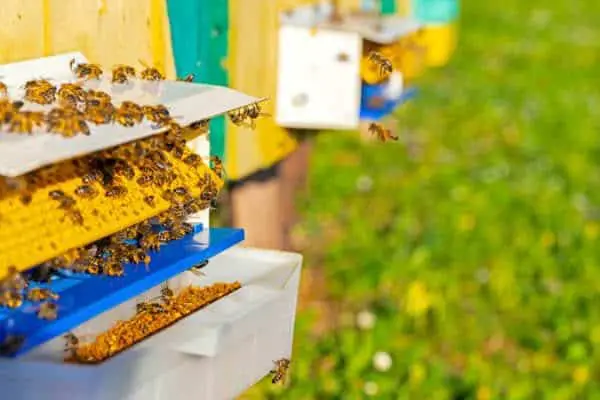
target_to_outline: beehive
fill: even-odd
[[[167,126],[160,128],[147,121],[130,128],[121,127],[115,123],[96,126],[90,124],[90,135],[65,138],[39,130],[30,135],[19,135],[0,131],[0,176],[0,207],[0,280],[12,266],[22,271],[49,260],[67,251],[90,243],[157,215],[169,208],[169,202],[163,198],[166,190],[185,187],[191,197],[197,197],[210,185],[212,191],[218,191],[223,183],[210,169],[206,160],[189,165],[182,161],[189,153],[176,157],[164,151],[165,161],[173,178],[167,186],[151,186],[139,184],[138,180],[143,174],[136,162],[128,162],[134,175],[131,179],[119,179],[119,185],[126,189],[124,196],[111,196],[107,189],[94,183],[98,195],[91,198],[79,198],[74,194],[83,183],[83,178],[88,172],[81,157],[94,158],[106,149],[141,140],[147,143],[149,136],[166,132]],[[188,139],[203,132],[204,123],[191,129],[190,124],[201,121],[205,122],[213,117],[258,101],[257,99],[229,89],[206,85],[167,81],[153,82],[134,80],[125,85],[112,85],[107,72],[103,79],[88,81],[83,84],[84,89],[102,90],[111,96],[116,105],[126,100],[143,105],[164,104],[169,110],[173,119],[183,130],[183,137]],[[23,83],[46,74],[55,86],[75,80],[68,61],[76,58],[78,63],[87,61],[78,53],[68,54],[1,66],[0,70],[12,100],[20,100],[23,93]],[[77,199],[76,206],[67,210],[50,197],[53,192],[65,193]],[[47,111],[51,106],[42,106],[25,102],[23,109]],[[25,181],[26,191],[7,189],[22,186]],[[146,201],[150,195],[154,202]]]

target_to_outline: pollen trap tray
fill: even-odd
[[[209,211],[223,183],[216,159],[211,167],[207,126],[208,119],[262,101],[224,87],[164,80],[155,82],[132,79],[125,85],[110,84],[110,70],[100,79],[86,81],[81,87],[107,93],[116,107],[124,101],[147,105],[164,105],[181,131],[185,148],[168,145],[174,128],[170,125],[159,127],[147,121],[126,128],[114,123],[90,127],[90,134],[67,138],[36,129],[31,135],[0,131],[0,387],[10,399],[63,399],[67,392],[70,398],[103,399],[188,399],[223,399],[235,397],[270,371],[273,360],[290,357],[297,294],[302,259],[298,254],[237,248],[245,234],[238,228],[210,228]],[[0,66],[1,81],[6,85],[10,101],[22,100],[24,83],[42,76],[56,86],[76,80],[68,64],[88,62],[79,52]],[[25,102],[20,111],[48,111],[53,107]],[[142,160],[150,160],[160,167],[154,173]]]

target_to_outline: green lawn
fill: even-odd
[[[318,307],[307,308],[299,314],[290,386],[282,389],[266,382],[251,390],[249,398],[324,399],[353,399],[371,397],[379,399],[600,399],[600,105],[600,2],[595,0],[507,0],[499,2],[469,0],[463,2],[459,48],[450,65],[442,70],[428,72],[420,84],[420,97],[398,113],[401,141],[390,144],[363,144],[352,134],[332,133],[319,136],[311,174],[311,197],[302,206],[305,220],[299,233],[309,238],[305,268],[324,271],[328,299],[337,304],[335,326],[325,333],[315,331]],[[391,367],[382,355],[373,363],[377,351],[391,355]],[[366,326],[370,315],[376,317],[373,327]],[[357,313],[362,319],[362,328],[356,325]]]

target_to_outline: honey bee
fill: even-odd
[[[397,141],[398,137],[392,134],[391,131],[382,125],[381,124],[373,122],[369,124],[368,130],[372,135],[376,135],[378,139],[382,142],[387,142],[385,141],[392,140]]]
[[[146,63],[139,59],[140,65],[141,63],[144,68],[140,74],[141,79],[151,81],[160,81],[165,79],[164,75],[162,75],[158,69],[153,67],[148,66]]]
[[[160,248],[161,242],[160,242],[158,234],[153,233],[149,233],[149,234],[144,235],[140,240],[139,244],[141,248],[147,250],[158,251]]]
[[[56,87],[47,80],[43,79],[27,81],[25,85],[25,92],[24,99],[31,102],[44,105],[52,104],[55,100],[57,91]]]
[[[4,356],[12,355],[17,352],[22,346],[25,341],[25,336],[19,335],[8,335],[2,344],[0,344],[0,355],[6,355]]]
[[[213,165],[212,169],[219,178],[224,179],[225,179],[226,175],[223,165],[222,160],[217,156],[213,156],[209,159],[212,161]]]
[[[8,89],[6,85],[2,82],[0,82],[0,97],[6,98],[7,96],[8,98]]]
[[[195,78],[195,75],[193,74],[189,74],[183,78],[179,78],[178,81],[187,82],[193,82]]]
[[[203,276],[207,275],[201,270],[208,265],[209,261],[210,260],[206,260],[201,263],[193,266],[189,269],[189,271],[198,276]]]
[[[198,154],[192,153],[183,158],[183,162],[187,165],[188,165],[192,167],[197,167],[203,164],[203,160],[202,159]]]
[[[152,184],[154,180],[154,179],[153,175],[142,175],[136,180],[137,184],[143,187],[146,187]]]
[[[28,290],[27,295],[27,299],[31,301],[38,302],[48,300],[50,299],[55,301],[59,299],[58,294],[54,293],[50,289],[37,287],[32,289]]]
[[[130,78],[136,78],[136,73],[135,68],[125,65],[118,65],[112,68],[112,77],[111,82],[114,84],[124,84],[128,83]]]
[[[23,297],[19,291],[12,290],[8,289],[3,289],[0,293],[0,305],[10,308],[16,308],[20,307],[23,303]]]
[[[116,277],[123,276],[124,274],[124,269],[123,265],[119,262],[114,261],[112,262],[107,262],[103,267],[103,272],[108,276]]]
[[[34,128],[43,126],[45,120],[45,116],[43,112],[27,111],[19,111],[13,115],[11,120],[9,129],[11,132],[24,134],[22,133],[32,134]]]
[[[143,302],[136,304],[136,313],[138,314],[145,313],[152,314],[156,314],[164,312],[165,310],[164,306],[158,303],[154,303]]]
[[[38,318],[48,320],[54,320],[57,318],[58,314],[58,307],[56,303],[50,302],[45,302],[40,305],[40,306],[37,314]]]
[[[59,202],[59,208],[64,209],[68,209],[74,206],[75,205],[75,201],[70,197],[65,194],[62,190],[54,190],[50,192],[49,193],[50,200],[51,199]]]
[[[8,124],[12,121],[13,117],[23,106],[24,102],[20,101],[16,101],[12,102],[5,99],[0,99],[0,123]]]
[[[86,93],[85,97],[86,107],[104,107],[109,104],[111,104],[112,98],[108,93],[101,91],[89,89]]]
[[[114,106],[110,103],[103,103],[96,106],[89,105],[85,107],[84,112],[84,118],[88,121],[98,125],[108,124],[112,122],[114,118],[116,111]],[[97,102],[94,99],[93,102]]]
[[[66,216],[75,224],[80,226],[84,224],[84,220],[83,216],[79,210],[76,210],[71,208],[66,210]]]
[[[79,338],[72,333],[70,332],[63,336],[66,342],[65,345],[64,351],[66,352],[70,352],[72,356],[75,356],[77,350],[79,346],[80,342]]]
[[[144,197],[144,202],[151,207],[154,208],[156,207],[156,204],[155,197],[151,195]]]
[[[0,288],[18,291],[24,290],[28,287],[28,283],[21,273],[17,270],[15,266],[9,266],[7,269],[7,273],[5,277],[0,282]]]
[[[290,360],[286,358],[283,358],[276,361],[273,361],[275,368],[270,371],[274,375],[272,379],[272,383],[276,385],[279,381],[284,385],[286,380],[288,370],[290,365]]]
[[[95,188],[89,185],[83,185],[78,187],[75,191],[75,195],[79,197],[87,199],[91,199],[97,197],[99,193],[98,192]]]
[[[111,198],[121,198],[127,195],[128,191],[126,187],[115,185],[111,187],[106,191],[105,196]]]
[[[65,137],[72,137],[78,134],[90,135],[90,131],[82,112],[74,108],[56,108],[51,110],[45,118],[47,125],[47,131],[57,133]]]
[[[123,126],[128,127],[132,127],[136,124],[141,123],[144,116],[142,109],[142,107],[130,101],[124,101],[116,111],[114,119],[118,123]]]
[[[163,303],[167,305],[171,303],[171,302],[175,296],[175,294],[173,290],[168,286],[168,283],[164,283],[161,287],[160,294],[160,299],[161,299]]]
[[[153,127],[162,127],[166,126],[170,123],[172,119],[168,110],[165,106],[161,105],[156,105],[154,106],[148,105],[142,107],[143,113],[147,120],[153,123]]]
[[[100,79],[103,74],[101,67],[97,64],[84,63],[76,64],[76,60],[72,59],[69,64],[71,71],[80,79]]]
[[[58,90],[57,95],[58,100],[59,104],[63,107],[76,107],[78,103],[84,103],[86,96],[86,91],[82,87],[82,81],[77,83],[66,83],[62,84]]]
[[[165,230],[158,233],[158,238],[157,236],[158,241],[164,243],[168,242],[172,240],[172,236],[170,231]]]
[[[386,77],[390,75],[393,71],[393,65],[391,61],[380,53],[375,51],[371,51],[368,56],[369,61],[376,65],[379,69],[379,73],[381,77]]]
[[[262,108],[260,104],[256,103],[230,112],[229,111],[228,116],[231,122],[235,125],[248,127],[255,130],[256,125],[256,121],[259,117],[266,116],[270,116],[270,114],[264,113],[262,112]]]
[[[83,272],[89,273],[90,274],[95,275],[99,274],[101,269],[101,265],[103,261],[101,258],[93,256],[86,256],[82,261],[78,263],[79,265],[77,269]]]

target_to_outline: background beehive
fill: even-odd
[[[76,171],[75,164],[69,161],[61,163],[57,168],[60,172],[57,180],[34,192],[31,203],[27,205],[23,204],[17,195],[8,195],[0,198],[0,280],[6,273],[8,267],[14,266],[19,270],[25,270],[59,255],[70,249],[77,248],[90,243],[157,215],[170,207],[170,203],[161,197],[164,189],[155,187],[141,187],[135,180],[140,176],[139,171],[133,180],[122,179],[121,184],[128,189],[128,193],[120,199],[107,198],[102,189],[97,185],[100,194],[92,199],[78,199],[76,208],[82,213],[84,224],[79,226],[66,216],[65,211],[59,208],[59,203],[49,198],[49,191],[60,190],[70,195],[82,184],[81,177]],[[188,188],[192,196],[199,196],[203,188],[196,186],[201,178],[208,172],[219,188],[224,184],[210,169],[206,164],[193,168],[165,152],[178,178],[170,187],[184,186]],[[144,201],[144,196],[154,195],[156,204],[153,208]]]

